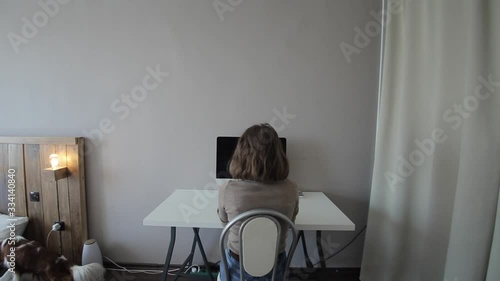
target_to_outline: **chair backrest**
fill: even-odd
[[[226,225],[222,232],[220,239],[220,246],[222,258],[221,263],[226,273],[226,281],[230,281],[230,274],[228,271],[226,252],[226,237],[233,226],[238,222],[242,222],[239,232],[240,258],[240,280],[244,281],[244,272],[256,277],[264,276],[273,270],[272,281],[274,281],[277,272],[275,271],[278,255],[279,239],[282,231],[288,231],[288,226],[291,230],[292,236],[292,243],[288,251],[285,265],[284,280],[286,280],[290,263],[297,244],[297,232],[294,224],[288,217],[281,213],[273,210],[265,209],[255,209],[243,213],[237,216]],[[287,229],[281,229],[281,222],[285,222]]]

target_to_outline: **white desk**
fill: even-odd
[[[176,190],[143,220],[143,226],[154,226],[171,227],[171,240],[165,264],[164,272],[162,280],[166,280],[168,270],[175,241],[176,227],[182,227],[193,228],[195,236],[191,253],[184,265],[189,263],[197,243],[206,265],[208,265],[199,234],[199,228],[209,228],[222,229],[224,225],[221,222],[217,214],[218,202],[218,191],[212,190],[208,191],[200,190]],[[310,266],[311,262],[308,256],[304,238],[302,231],[307,230],[316,231],[319,256],[322,261],[322,266],[324,266],[324,259],[321,244],[321,231],[355,231],[355,225],[338,207],[321,192],[303,192],[303,196],[299,197],[299,212],[295,221],[296,228],[301,231],[298,236],[302,238],[302,243],[308,266]],[[195,198],[199,200],[192,200]]]
[[[220,220],[217,214],[218,202],[218,191],[208,191],[211,198],[205,197],[207,203],[201,204],[192,201],[195,195],[204,194],[204,191],[194,190],[176,190],[143,220],[143,226],[149,226],[182,227],[213,228],[222,229],[223,225]],[[303,192],[304,196],[299,197],[299,212],[296,218],[295,223],[297,230],[303,230],[346,231],[354,231],[355,227],[354,223],[331,201],[321,192]],[[185,214],[188,208],[193,208],[192,211],[197,212],[190,215]]]

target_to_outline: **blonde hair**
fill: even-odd
[[[245,131],[238,141],[237,145],[230,162],[229,168],[229,172],[233,178],[246,180],[250,180],[262,182],[273,182],[287,179],[289,172],[289,164],[280,140],[277,133],[269,124],[265,123],[252,126]]]

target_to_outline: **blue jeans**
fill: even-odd
[[[230,281],[240,281],[240,263],[230,255],[229,249],[226,249],[226,256],[228,265],[228,269],[230,274]],[[286,255],[284,251],[283,253],[279,254],[275,270],[277,271],[275,281],[282,281],[285,269],[286,261]],[[272,281],[272,276],[273,270],[271,272],[261,277],[254,277],[245,272],[244,272],[243,276],[246,281]],[[224,267],[221,261],[220,266],[220,277],[221,281],[226,281],[226,272],[224,272]]]

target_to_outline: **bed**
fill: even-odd
[[[27,219],[27,223],[22,235],[31,240],[36,240],[44,244],[54,222],[63,221],[65,225],[65,231],[53,232],[50,236],[49,245],[50,249],[62,254],[68,259],[81,265],[82,250],[84,242],[88,239],[85,183],[84,146],[84,139],[75,137],[0,137],[0,213]],[[53,154],[58,154],[59,166],[52,170],[49,156]]]

